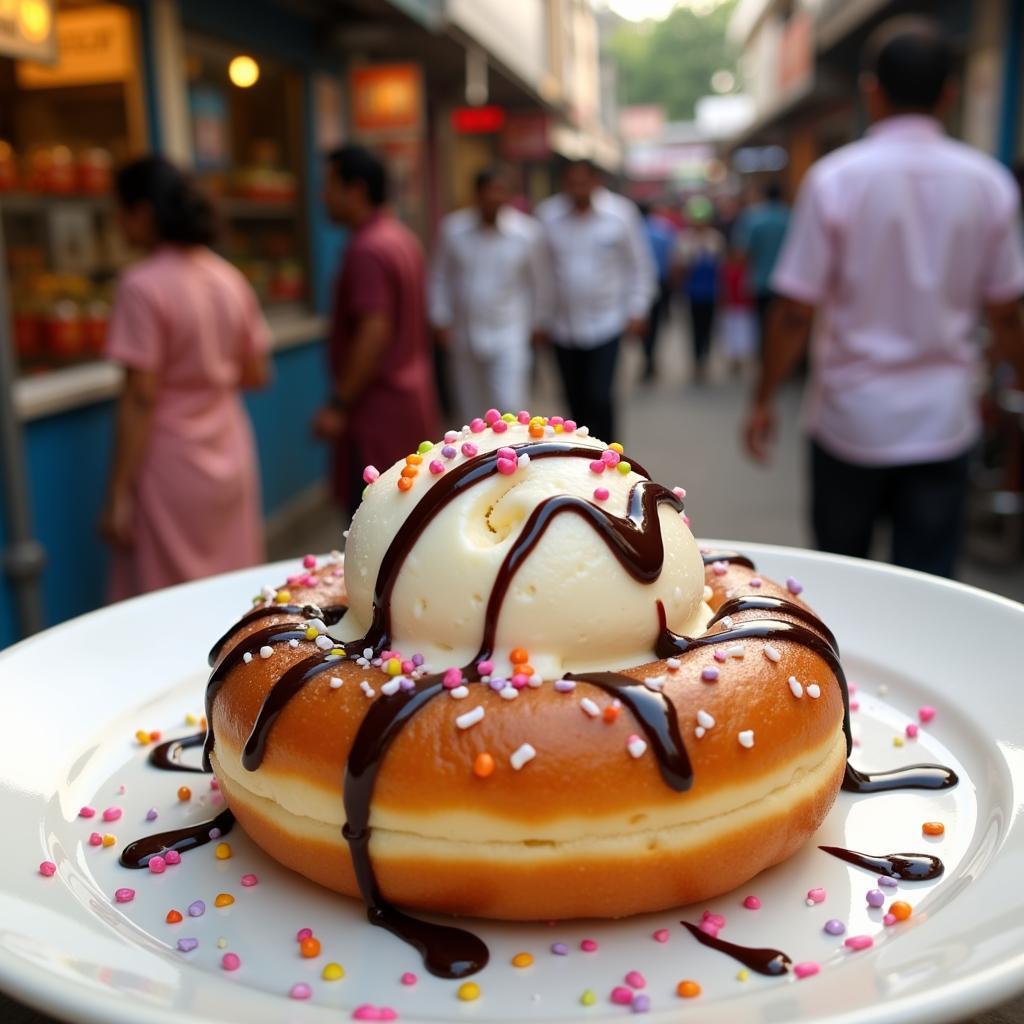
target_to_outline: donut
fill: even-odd
[[[422,946],[426,924],[405,912],[418,911],[512,920],[620,917],[711,899],[792,855],[817,830],[842,785],[849,748],[848,698],[834,636],[794,590],[764,577],[739,553],[701,551],[689,529],[680,491],[653,483],[642,466],[568,421],[521,416],[480,419],[379,474],[368,466],[369,485],[351,526],[346,553],[306,566],[281,587],[269,588],[211,650],[205,757],[238,824],[274,859],[327,888],[366,901],[370,918]]]

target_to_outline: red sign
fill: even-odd
[[[418,66],[413,64],[392,64],[357,67],[350,74],[354,134],[398,132],[416,130],[421,126],[423,106],[421,74]]]
[[[548,159],[552,153],[549,140],[549,118],[544,112],[524,111],[511,113],[502,134],[501,147],[503,159],[511,161],[535,161]]]
[[[455,108],[451,115],[451,121],[454,131],[459,134],[485,134],[497,132],[503,128],[506,122],[506,114],[503,108],[493,105],[486,106],[466,107]]]

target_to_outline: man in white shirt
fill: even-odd
[[[613,402],[613,381],[620,340],[624,333],[639,337],[643,335],[646,317],[656,293],[656,268],[640,215],[634,204],[602,187],[596,166],[580,159],[567,165],[563,179],[563,191],[542,203],[537,210],[552,253],[556,298],[550,332],[572,418],[609,442],[616,439]]]
[[[492,406],[504,412],[517,412],[528,405],[531,340],[539,342],[542,325],[549,319],[552,293],[550,268],[544,236],[536,220],[507,205],[510,191],[507,172],[498,166],[481,171],[475,178],[476,205],[449,214],[442,222],[430,281],[430,315],[441,345],[448,350],[454,396],[460,422],[468,423]]]
[[[826,156],[808,172],[771,286],[780,297],[771,315],[761,376],[745,429],[747,445],[754,458],[765,459],[774,431],[773,395],[802,354],[818,306],[825,312],[814,342],[805,424],[811,438],[812,521],[819,549],[862,557],[869,555],[874,526],[883,517],[892,521],[892,560],[897,564],[941,575],[952,576],[963,530],[969,452],[980,434],[975,390],[981,354],[974,334],[980,312],[985,311],[992,331],[991,359],[1015,363],[1024,382],[1024,335],[1019,300],[1024,291],[1024,255],[1017,226],[1020,195],[1009,173],[992,159],[945,136],[939,118],[952,101],[950,46],[931,20],[903,18],[883,25],[869,43],[862,87],[872,126],[865,138]]]

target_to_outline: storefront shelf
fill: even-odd
[[[91,207],[99,212],[108,213],[112,211],[113,201],[109,195],[64,194],[48,193],[9,192],[11,193],[0,193],[0,212],[7,212],[25,214],[44,214],[56,204],[71,204]]]

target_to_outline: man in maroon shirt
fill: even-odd
[[[317,436],[334,444],[333,477],[336,499],[352,512],[357,504],[363,487],[362,468],[371,463],[382,471],[397,460],[415,452],[419,442],[436,437],[438,418],[427,329],[425,271],[422,249],[416,238],[385,209],[388,185],[386,169],[379,159],[363,147],[344,146],[329,155],[324,200],[330,218],[352,231],[336,283],[329,340],[329,361],[332,389],[326,405],[316,414],[313,426]]]

